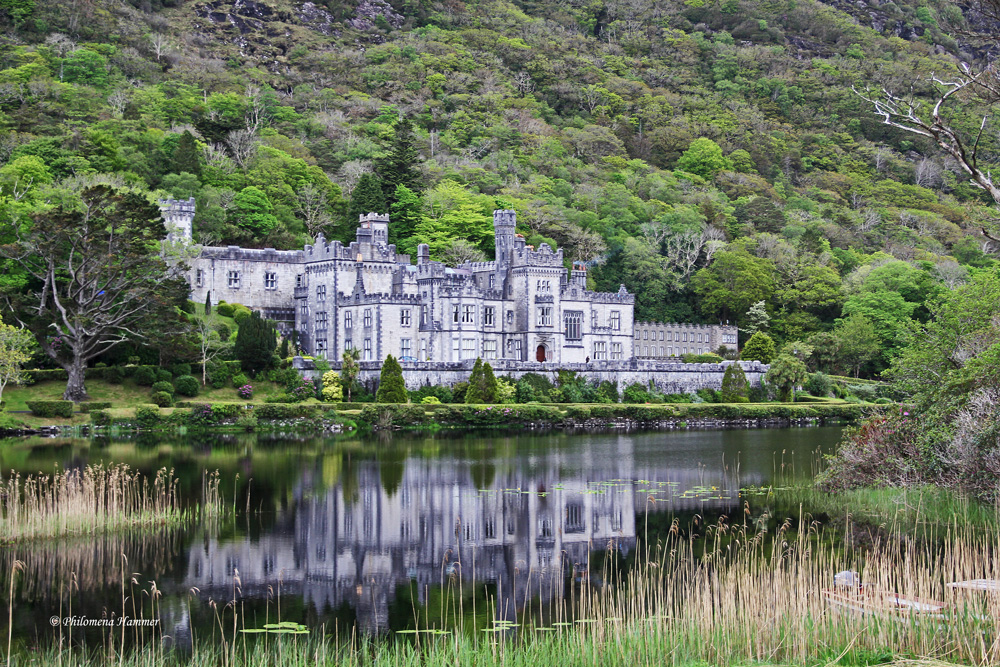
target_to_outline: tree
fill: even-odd
[[[680,157],[677,162],[677,169],[695,174],[710,180],[717,172],[734,168],[732,162],[724,156],[721,148],[713,140],[703,137],[694,140],[689,147]]]
[[[199,152],[195,138],[189,130],[185,130],[178,141],[177,145],[174,150],[169,171],[176,173],[182,173],[184,172],[196,175],[201,175],[201,165],[199,157]]]
[[[31,356],[31,348],[34,342],[34,338],[28,329],[11,326],[0,321],[0,403],[2,403],[2,396],[5,388],[9,383],[19,384],[24,382],[25,376],[22,370],[23,365],[29,361]]]
[[[202,368],[202,381],[203,387],[207,382],[207,367],[209,363],[229,348],[228,342],[222,339],[218,329],[221,320],[216,314],[212,312],[209,304],[206,299],[206,311],[204,317],[195,319],[195,331],[198,341],[198,350]]]
[[[852,370],[855,377],[859,376],[861,369],[879,357],[882,351],[882,345],[875,326],[865,315],[858,313],[841,320],[835,330],[835,334],[837,341],[838,361]]]
[[[752,336],[758,331],[762,331],[767,329],[770,321],[770,316],[767,312],[764,301],[758,301],[752,305],[746,313],[744,318],[745,326],[740,328],[740,331]]]
[[[386,156],[375,163],[375,170],[381,181],[383,193],[386,201],[393,204],[397,201],[397,190],[400,185],[413,193],[419,193],[422,189],[421,176],[418,166],[421,158],[414,145],[413,128],[411,121],[404,116],[395,123],[394,134],[390,149]]]
[[[755,257],[743,249],[721,251],[716,254],[715,259],[711,265],[698,271],[693,277],[692,286],[695,293],[701,300],[701,310],[708,316],[721,319],[736,313],[745,313],[756,301],[770,301],[775,289],[774,278],[774,264],[769,260]]]
[[[409,399],[405,386],[401,366],[392,355],[388,355],[383,363],[381,370],[379,384],[376,394],[376,403],[407,403]]]
[[[423,218],[422,212],[423,204],[421,197],[416,193],[403,185],[398,185],[392,198],[393,202],[390,207],[391,223],[389,227],[389,241],[397,245],[401,252],[413,254],[417,246],[411,241],[418,225]]]
[[[76,202],[67,202],[34,216],[32,228],[21,233],[16,242],[0,247],[0,255],[16,260],[33,280],[34,289],[3,295],[4,300],[19,322],[31,329],[45,353],[69,374],[64,399],[78,402],[86,399],[85,370],[87,363],[125,341],[149,339],[150,323],[182,330],[176,309],[185,302],[189,287],[183,277],[186,267],[179,263],[168,264],[160,253],[160,241],[167,235],[158,207],[136,192],[115,190],[103,185],[82,190]]]
[[[351,402],[351,392],[355,381],[359,373],[360,369],[358,361],[360,357],[360,351],[356,348],[351,348],[344,351],[342,358],[342,364],[340,374],[342,385],[347,391],[348,402]]]
[[[211,292],[206,290],[206,297],[204,307],[204,316],[206,317],[210,316],[212,312],[211,299]]]
[[[765,364],[770,363],[775,354],[775,345],[773,340],[764,332],[758,331],[747,341],[742,350],[740,356],[741,360],[758,360]]]
[[[794,399],[794,389],[802,384],[808,378],[808,370],[803,362],[790,354],[781,354],[772,361],[769,369],[765,376],[766,381],[777,388],[780,400],[786,402]]]
[[[721,389],[721,402],[726,403],[739,403],[748,402],[749,391],[750,387],[745,374],[739,363],[733,363],[728,365],[724,374]]]
[[[465,404],[497,404],[497,395],[498,389],[497,380],[490,364],[477,358],[470,376],[468,388],[465,397]]]
[[[273,366],[275,354],[277,348],[276,331],[272,322],[263,318],[258,311],[254,312],[240,323],[234,346],[234,354],[241,363],[242,370],[255,376],[261,372]]]
[[[273,206],[267,195],[261,189],[254,186],[247,186],[234,197],[233,206],[229,213],[232,222],[238,226],[248,231],[258,238],[265,236],[279,226],[279,221],[273,214]]]
[[[389,212],[382,189],[380,180],[376,174],[366,173],[361,176],[351,193],[350,205],[348,210],[349,222],[357,226],[360,217],[370,212],[381,213]]]
[[[328,195],[326,190],[312,183],[307,183],[299,188],[295,194],[295,210],[304,223],[309,236],[315,239],[319,233],[323,233],[328,229],[332,222]]]

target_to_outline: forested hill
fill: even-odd
[[[427,241],[436,257],[454,261],[492,253],[491,210],[513,206],[528,243],[561,245],[570,260],[589,262],[592,286],[615,291],[621,282],[636,293],[638,319],[747,322],[750,306],[764,300],[771,334],[778,342],[809,341],[814,368],[875,373],[898,352],[908,322],[926,317],[927,301],[995,264],[982,226],[991,224],[990,202],[932,143],[883,125],[851,87],[880,84],[927,93],[931,73],[945,74],[980,55],[977,45],[954,40],[965,20],[955,4],[789,0],[546,0],[461,2],[420,0],[179,2],[88,0],[0,0],[4,31],[0,53],[0,209],[6,234],[93,183],[144,189],[153,197],[197,197],[196,237],[199,242],[285,248],[300,246],[321,231],[329,238],[350,239],[358,211],[391,211],[393,241],[405,252]],[[974,131],[980,119],[972,114],[955,122]],[[984,134],[983,154],[993,150],[993,131]],[[19,289],[10,273],[5,287]]]

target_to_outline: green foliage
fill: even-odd
[[[151,390],[154,393],[163,392],[161,393],[173,394],[174,390],[174,387],[172,383],[168,381],[157,381],[152,385]]]
[[[794,389],[805,382],[808,376],[808,372],[804,363],[792,355],[782,353],[771,361],[770,367],[765,377],[766,381],[778,390],[780,400],[787,401],[792,399]]]
[[[770,363],[775,355],[775,345],[773,339],[765,333],[758,331],[748,340],[741,351],[740,358],[746,361],[757,360],[766,364]]]
[[[707,138],[703,137],[694,140],[688,148],[677,161],[677,169],[695,174],[707,179],[711,178],[719,171],[732,169],[733,165],[730,159],[724,156],[721,148],[715,142]]]
[[[342,387],[346,388],[347,394],[347,402],[351,402],[351,396],[354,385],[360,369],[358,362],[359,356],[359,351],[356,347],[343,352],[340,375]]]
[[[190,375],[182,375],[174,380],[174,387],[177,394],[187,397],[193,397],[198,395],[200,387],[200,384],[197,379]]]
[[[468,388],[465,395],[465,404],[492,404],[497,403],[497,381],[490,364],[477,358],[468,382]]]
[[[274,363],[274,353],[277,346],[275,329],[273,323],[262,318],[256,310],[251,316],[245,320],[238,330],[233,350],[234,355],[240,362],[243,369],[255,375],[272,367]]]
[[[272,203],[265,192],[259,188],[251,185],[244,188],[236,195],[229,216],[230,222],[252,234],[254,238],[261,238],[275,230],[279,225],[278,218],[273,214],[274,208]]]
[[[341,402],[343,399],[343,391],[340,378],[335,371],[329,370],[323,374],[322,379],[323,386],[322,393],[323,400],[327,402]]]
[[[727,366],[722,380],[721,389],[720,402],[725,403],[740,403],[747,402],[749,398],[750,385],[742,368],[739,363],[733,363]]]
[[[173,404],[173,398],[170,392],[163,391],[154,391],[150,397],[151,402],[159,407],[171,407]]]
[[[632,404],[650,403],[650,394],[646,387],[638,383],[634,383],[627,386],[623,393],[623,403]]]
[[[398,187],[410,193],[419,193],[422,189],[422,179],[419,168],[420,158],[414,142],[412,122],[404,116],[395,125],[389,152],[375,164],[375,170],[380,179],[385,200],[393,204],[397,202]],[[381,212],[388,212],[386,208],[370,210]]]
[[[360,217],[368,213],[385,213],[389,211],[383,191],[381,181],[377,175],[365,172],[359,179],[351,195],[348,219],[350,225],[356,226]]]
[[[63,418],[72,418],[73,410],[74,405],[72,401],[61,401],[37,400],[35,401],[27,401],[26,404],[28,408],[34,416],[46,418],[60,417]]]
[[[392,355],[388,355],[382,365],[379,383],[375,399],[377,403],[407,403],[409,399],[406,390],[401,367],[398,362]]]
[[[833,384],[828,375],[818,371],[810,374],[803,388],[813,396],[822,397],[827,397],[833,391]]]
[[[152,386],[156,380],[156,367],[143,366],[136,369],[132,376],[135,383],[141,386]]]

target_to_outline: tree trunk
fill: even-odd
[[[68,380],[66,389],[63,395],[63,399],[76,403],[89,399],[85,386],[85,374],[86,364],[80,359],[75,358],[66,369],[68,373]]]

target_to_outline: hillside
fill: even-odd
[[[928,77],[982,55],[974,40],[955,41],[965,19],[954,4],[720,0],[613,0],[601,2],[415,0],[199,2],[0,0],[6,26],[0,51],[0,212],[8,230],[91,183],[108,182],[165,196],[198,198],[195,237],[205,243],[292,248],[322,231],[327,237],[349,239],[358,210],[391,210],[396,244],[405,252],[428,241],[436,257],[457,260],[491,254],[490,211],[513,206],[528,242],[559,244],[570,260],[590,263],[592,287],[614,291],[622,281],[637,297],[637,319],[745,323],[750,306],[765,301],[771,334],[780,342],[809,341],[811,368],[875,374],[899,352],[908,321],[926,318],[926,302],[996,262],[982,226],[993,224],[990,202],[932,143],[883,125],[850,87],[872,84],[929,92]],[[965,101],[963,126],[976,127],[975,105]],[[981,154],[995,155],[995,132],[986,134]],[[21,289],[15,277],[5,277],[7,288]]]

